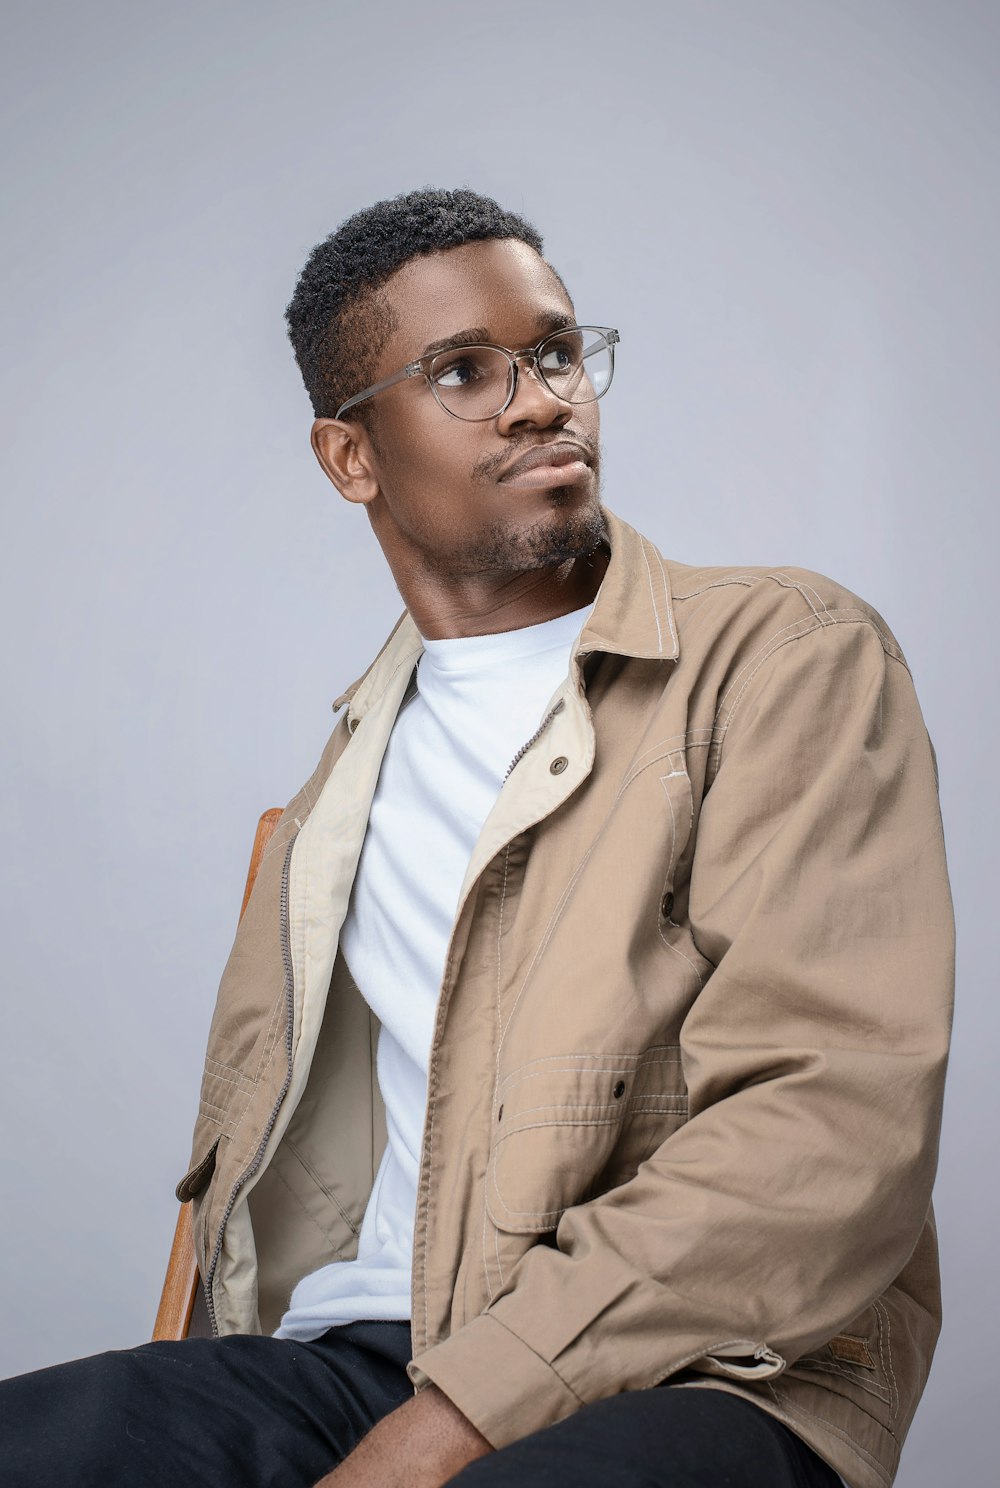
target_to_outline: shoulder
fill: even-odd
[[[723,639],[746,659],[748,654],[766,653],[787,642],[826,631],[833,632],[826,643],[838,648],[851,646],[851,632],[860,631],[878,642],[884,653],[905,665],[902,649],[883,617],[875,607],[827,575],[794,565],[697,567],[664,558],[683,654],[685,642],[696,650],[717,646]]]

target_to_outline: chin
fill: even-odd
[[[608,537],[606,518],[596,489],[588,493],[575,484],[553,488],[545,493],[548,510],[543,516],[520,527],[515,542],[523,569],[547,567],[587,556]]]
[[[576,483],[558,486],[534,493],[536,500],[509,502],[506,510],[468,540],[459,552],[452,551],[448,569],[469,574],[514,575],[558,566],[569,561],[585,557],[609,537],[596,477],[588,486]]]

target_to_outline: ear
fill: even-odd
[[[324,472],[347,501],[367,505],[379,495],[380,489],[374,470],[374,459],[370,436],[361,424],[320,417],[314,421],[311,432],[311,446]]]

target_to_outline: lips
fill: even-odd
[[[498,478],[500,482],[510,481],[526,475],[531,471],[580,464],[589,465],[590,461],[588,452],[583,446],[574,442],[563,441],[535,447],[509,464]]]

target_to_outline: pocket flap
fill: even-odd
[[[641,1117],[662,1117],[683,1109],[684,1089],[678,1049],[664,1046],[633,1054],[571,1054],[539,1059],[519,1068],[499,1085],[487,1183],[487,1210],[495,1226],[512,1234],[552,1230],[566,1208],[590,1196],[625,1128]]]
[[[177,1186],[175,1191],[178,1199],[183,1203],[195,1197],[205,1189],[210,1181],[214,1172],[220,1138],[217,1137],[206,1154],[186,1175]]]

